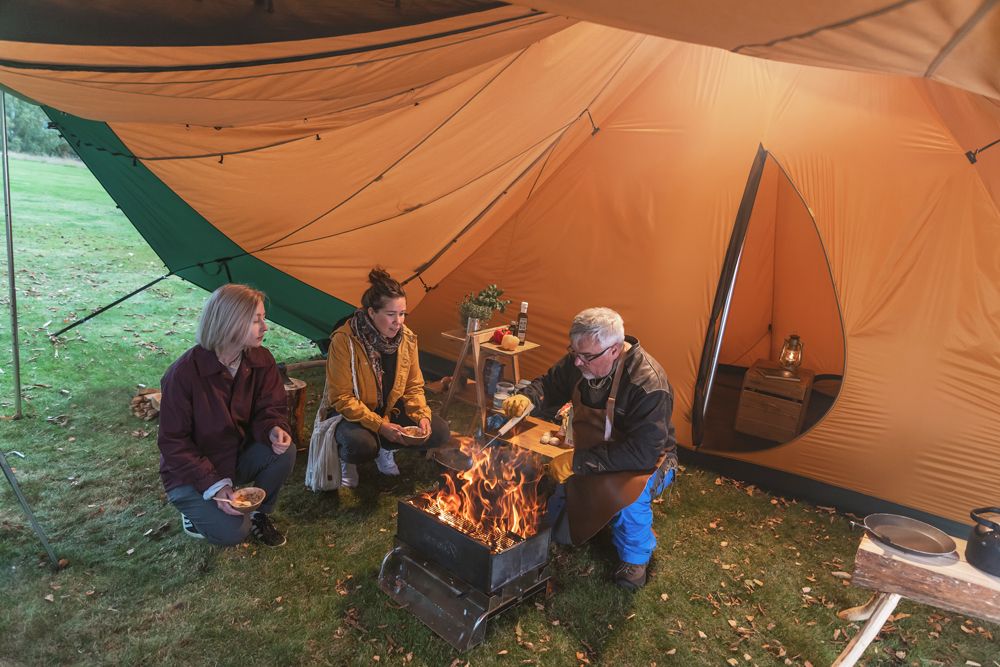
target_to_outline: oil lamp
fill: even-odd
[[[795,334],[791,334],[784,342],[779,357],[779,365],[785,370],[786,374],[790,375],[794,374],[802,362],[803,344],[799,336]]]

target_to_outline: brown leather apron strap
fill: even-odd
[[[621,352],[618,359],[608,399],[606,404],[605,415],[604,441],[610,441],[614,422],[614,413],[617,394],[623,372],[624,364],[624,356],[625,352],[623,343]]]

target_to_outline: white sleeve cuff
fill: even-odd
[[[232,486],[232,480],[228,478],[224,478],[211,486],[203,494],[203,499],[207,501],[212,499],[224,486]]]

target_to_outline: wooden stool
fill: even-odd
[[[289,383],[284,385],[286,391],[289,425],[291,429],[290,435],[297,446],[304,446],[308,441],[303,432],[304,423],[304,411],[306,399],[307,382],[294,378],[289,378]]]

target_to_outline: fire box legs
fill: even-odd
[[[550,577],[549,566],[527,572],[490,594],[486,594],[449,573],[442,567],[421,557],[404,544],[399,544],[384,556],[379,575],[379,587],[398,604],[406,608],[433,631],[459,651],[467,651],[484,641],[487,620],[544,588]]]

